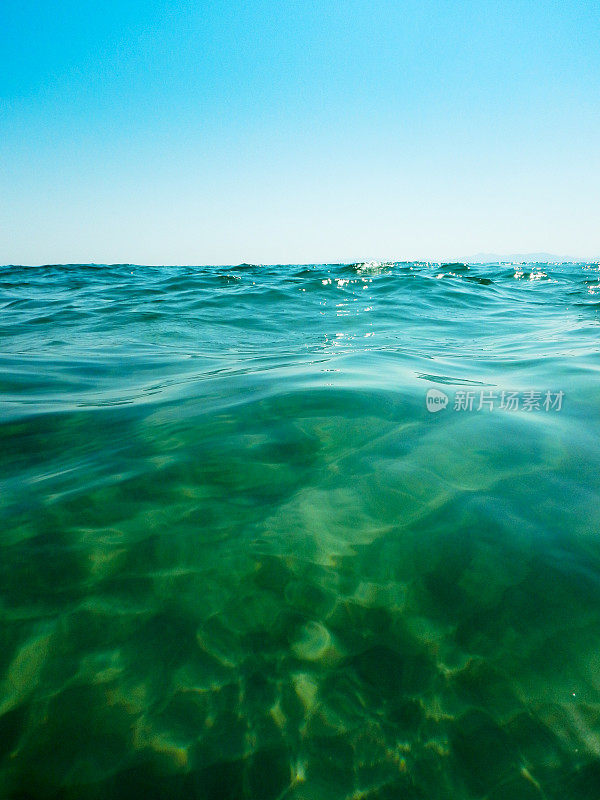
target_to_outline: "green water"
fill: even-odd
[[[158,268],[127,266],[0,267],[0,618],[0,798],[177,798],[277,800],[387,800],[403,799],[596,800],[600,795],[600,273],[598,265],[488,265],[367,264],[322,266]],[[432,414],[425,403],[430,388],[447,394],[447,406]],[[518,394],[520,408],[500,408],[501,392]],[[473,409],[454,409],[459,392],[472,392]],[[479,405],[482,391],[495,395],[493,408]],[[538,404],[526,411],[529,392],[539,392]]]

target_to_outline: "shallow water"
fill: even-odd
[[[0,268],[0,609],[3,645],[0,649],[0,796],[18,798],[251,798],[255,800],[454,798],[596,800],[600,795],[600,269],[597,264],[449,265],[373,263],[352,265],[199,267],[61,266]],[[433,413],[425,400],[430,389],[448,404]]]

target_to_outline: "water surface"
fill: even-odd
[[[0,620],[0,796],[16,798],[221,798],[257,800],[390,800],[394,799],[595,800],[600,796],[600,325],[600,272],[597,264],[372,264],[356,265],[191,267],[76,265],[0,268]],[[446,394],[447,406],[432,414],[425,403],[430,389]],[[511,392],[520,406],[506,407]]]

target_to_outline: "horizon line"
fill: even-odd
[[[228,267],[322,266],[406,264],[452,265],[456,264],[473,265],[512,264],[583,264],[587,263],[600,264],[600,256],[588,258],[580,257],[557,256],[549,254],[531,254],[499,255],[493,258],[491,253],[489,258],[478,257],[464,258],[430,259],[425,258],[415,259],[379,259],[375,258],[338,261],[256,262],[251,261],[211,263],[193,262],[185,263],[155,262],[151,263],[133,262],[72,261],[37,263],[8,263],[0,265],[2,269],[14,267],[35,268],[67,266],[106,267],[128,266],[137,267],[213,267],[217,268]],[[542,259],[542,255],[548,256]]]

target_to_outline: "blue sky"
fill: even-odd
[[[589,258],[600,256],[600,10],[597,2],[469,2],[439,1],[303,2],[166,2],[162,0],[63,0],[59,3],[5,0],[0,3],[0,263],[97,262],[175,263],[304,262],[380,259],[447,259],[475,253],[546,251]]]

